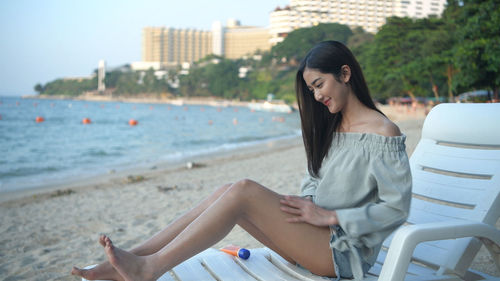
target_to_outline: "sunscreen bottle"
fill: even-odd
[[[239,257],[246,260],[247,259],[250,257],[250,251],[244,248],[241,248],[237,246],[231,245],[229,246],[227,246],[221,249],[220,250],[226,253],[234,256]]]

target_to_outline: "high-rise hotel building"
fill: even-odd
[[[223,55],[227,58],[232,59],[236,59],[253,54],[258,50],[263,51],[267,51],[271,49],[270,40],[271,36],[268,28],[263,27],[241,26],[239,22],[234,20],[228,20],[224,34],[224,51]]]
[[[309,27],[323,23],[338,23],[347,25],[352,28],[361,27],[367,32],[376,33],[381,26],[386,23],[386,18],[393,16],[416,18],[422,18],[430,16],[440,16],[445,8],[446,0],[290,0],[290,4],[282,8],[277,8],[270,13],[270,27],[263,27],[241,26],[237,20],[228,20],[225,27],[221,22],[214,22],[211,31],[205,31],[186,29],[176,29],[164,27],[147,27],[143,29],[142,40],[142,62],[132,63],[132,68],[139,69],[147,69],[151,67],[157,69],[175,67],[184,63],[192,63],[210,54],[220,55],[230,59],[235,59],[252,54],[258,50],[267,51],[274,45],[284,40],[288,33],[299,28]]]
[[[142,62],[136,62],[131,65],[135,69],[147,69],[152,66],[155,69],[175,67],[184,63],[191,63],[199,60],[208,55],[213,54],[225,57],[231,59],[237,59],[247,55],[251,55],[259,50],[266,51],[271,48],[270,41],[271,36],[268,28],[248,26],[241,26],[238,20],[229,19],[224,27],[222,23],[217,21],[213,23],[211,31],[204,31],[188,29],[176,29],[164,27],[147,27],[143,28],[142,41]]]
[[[445,8],[446,0],[290,0],[290,5],[283,8],[276,8],[270,15],[270,22],[271,44],[276,44],[284,40],[287,34],[292,31],[299,28],[309,27],[323,23],[338,23],[347,25],[352,28],[361,27],[367,32],[376,33],[381,26],[386,23],[386,18],[393,16],[416,18],[422,18],[430,16],[440,16]]]
[[[159,63],[160,68],[166,68],[176,66],[186,62],[191,62],[196,61],[212,53],[212,33],[207,31],[203,31],[188,29],[177,29],[162,27],[144,27],[142,37],[142,62],[154,62]]]

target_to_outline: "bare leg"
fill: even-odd
[[[231,187],[231,184],[226,184],[218,189],[207,198],[205,199],[192,209],[174,221],[165,228],[139,246],[135,248],[131,251],[133,254],[142,256],[154,254],[160,250],[178,235],[191,223],[199,216],[223,194]]]
[[[271,243],[273,247],[277,247],[291,260],[299,263],[317,275],[334,276],[334,268],[329,243],[330,235],[328,227],[316,227],[305,223],[299,224],[285,222],[287,215],[281,211],[279,201],[281,196],[252,181],[244,180],[235,184],[199,216],[174,239],[162,249],[153,255],[141,257],[114,247],[110,241],[106,248],[106,253],[110,262],[126,280],[154,280],[183,261],[209,247],[224,237],[236,224],[240,224],[262,237],[256,237],[262,241]]]
[[[230,183],[219,188],[207,198],[201,202],[195,207],[188,212],[177,219],[162,230],[136,248],[133,249],[129,252],[139,256],[144,256],[153,254],[161,249],[171,241],[195,219],[202,213],[225,192],[231,185]],[[74,266],[71,273],[89,280],[96,280],[100,279],[105,280],[116,280],[120,281],[124,279],[120,275],[110,263],[107,261],[91,269],[81,269]],[[104,247],[106,247],[105,236],[101,235],[98,242]]]

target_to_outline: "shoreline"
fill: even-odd
[[[240,146],[229,149],[222,149],[184,157],[173,161],[166,161],[144,164],[140,166],[133,166],[129,165],[116,167],[95,175],[75,177],[71,177],[50,181],[39,185],[27,186],[18,190],[10,190],[0,191],[0,204],[11,201],[23,200],[27,198],[45,198],[51,194],[70,190],[72,191],[93,185],[98,185],[103,183],[120,182],[130,176],[139,176],[156,177],[160,174],[166,172],[186,169],[187,162],[204,165],[208,162],[229,161],[243,155],[257,153],[272,147],[279,148],[295,146],[303,146],[301,135],[297,136],[285,136],[248,143],[242,143]],[[416,120],[423,123],[424,116],[421,111],[403,117],[396,109],[383,105],[378,107],[386,114],[388,118],[398,123],[407,129],[412,130],[411,134],[417,134],[419,138],[408,138],[406,144],[409,157],[420,138],[419,125],[416,126],[406,125],[406,123],[411,124]]]
[[[230,100],[213,97],[190,97],[168,98],[153,96],[147,96],[129,97],[125,96],[121,97],[120,96],[116,97],[100,95],[80,95],[75,97],[54,95],[55,96],[35,95],[25,95],[20,97],[23,99],[48,100],[69,100],[82,101],[105,102],[141,103],[150,104],[159,104],[182,105],[199,105],[219,107],[238,106],[248,106],[250,102],[235,100]]]
[[[143,177],[146,179],[153,177],[157,177],[163,173],[187,169],[188,162],[196,167],[203,166],[213,162],[230,161],[237,158],[260,153],[265,150],[272,148],[277,149],[284,149],[296,146],[302,146],[302,141],[301,136],[284,136],[250,143],[242,143],[240,146],[229,149],[222,149],[195,155],[188,156],[169,162],[159,162],[146,165],[130,167],[130,165],[118,170],[113,169],[109,171],[87,177],[67,178],[17,190],[12,190],[0,191],[0,204],[11,201],[24,200],[27,198],[34,197],[44,198],[51,194],[70,190],[73,191],[93,185],[122,181],[126,181],[130,176],[135,177]]]

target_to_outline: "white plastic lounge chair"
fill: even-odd
[[[390,281],[403,280],[500,280],[500,277],[494,277],[468,269],[482,243],[486,246],[500,270],[500,231],[494,227],[500,215],[500,104],[442,104],[435,107],[428,115],[423,126],[422,137],[410,160],[413,179],[413,196],[410,214],[407,225],[403,226],[387,239],[376,263],[364,280]],[[247,260],[242,260],[213,249],[206,250],[176,267],[157,280],[325,280],[289,263],[267,248],[251,249],[251,257]]]

